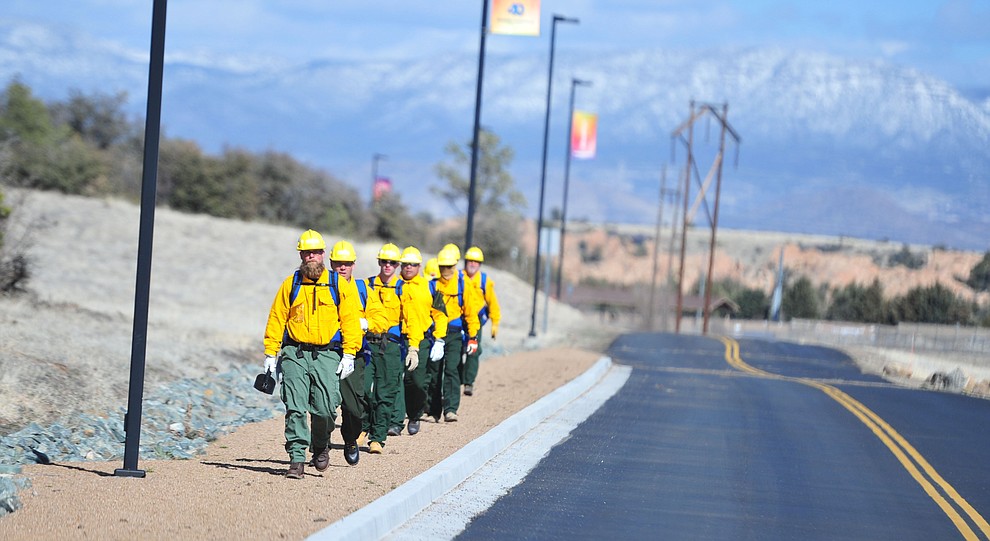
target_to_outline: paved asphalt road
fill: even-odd
[[[636,333],[620,338],[608,351],[615,363],[633,367],[625,386],[548,454],[518,486],[473,520],[457,539],[670,539],[789,540],[828,539],[897,540],[988,539],[990,510],[990,401],[943,393],[899,388],[861,373],[848,357],[831,349],[775,342]]]

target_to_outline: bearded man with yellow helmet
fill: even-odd
[[[291,461],[285,478],[300,479],[304,477],[307,449],[313,453],[313,464],[321,472],[328,468],[330,432],[335,423],[336,411],[341,402],[340,383],[353,373],[355,356],[361,345],[360,315],[356,304],[335,297],[332,288],[332,274],[324,267],[325,243],[319,232],[307,230],[300,237],[296,247],[301,261],[300,268],[283,281],[272,303],[264,335],[265,369],[282,382],[280,396],[286,408],[284,427],[285,447]],[[340,339],[335,345],[334,337],[340,332]]]

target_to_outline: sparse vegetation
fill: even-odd
[[[974,304],[959,298],[950,289],[939,283],[932,286],[913,288],[903,296],[895,298],[891,303],[892,311],[896,322],[951,324],[974,324],[973,314],[978,310]]]
[[[971,270],[967,279],[965,280],[965,284],[977,292],[981,292],[990,290],[990,252],[986,252],[981,260]]]
[[[508,170],[514,157],[514,152],[510,147],[502,146],[500,138],[488,129],[482,129],[479,135],[479,155],[475,191],[476,205],[474,217],[473,243],[483,248],[487,263],[509,262],[514,249],[518,251],[521,232],[522,211],[525,206],[525,198],[516,188],[512,177]],[[466,216],[470,185],[471,140],[462,145],[450,141],[445,149],[449,161],[438,164],[435,169],[442,185],[432,187],[431,191],[449,203],[454,210]],[[459,245],[464,241],[462,230],[442,232],[441,242],[453,242]]]
[[[5,204],[4,192],[0,191],[0,293],[6,294],[21,291],[24,287],[30,275],[28,260],[22,244],[11,242],[8,233],[12,211],[12,208]]]
[[[271,151],[258,154],[236,148],[225,149],[219,156],[206,154],[195,141],[163,137],[159,147],[157,203],[182,211],[247,220],[259,220],[324,230],[338,236],[365,238],[383,233],[396,236],[389,240],[404,240],[399,231],[425,229],[419,218],[408,213],[395,193],[380,207],[369,213],[356,190],[325,171],[309,168],[287,154]],[[47,104],[34,97],[30,88],[15,78],[0,94],[0,184],[74,194],[123,196],[135,202],[141,193],[143,150],[141,123],[128,119],[124,112],[126,94],[85,94],[73,89],[67,101]]]
[[[831,300],[825,314],[825,319],[854,322],[873,323],[892,323],[893,318],[890,312],[889,303],[884,299],[882,286],[877,279],[869,287],[856,283],[849,284],[832,292]]]
[[[796,318],[805,319],[818,319],[822,313],[821,307],[822,302],[811,281],[806,276],[801,276],[792,283],[785,284],[781,306],[781,311],[786,321]]]
[[[927,258],[924,253],[914,254],[907,245],[903,245],[900,251],[890,256],[888,260],[888,265],[892,267],[900,265],[910,269],[919,269],[923,267],[927,264]]]

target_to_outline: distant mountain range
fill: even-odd
[[[984,250],[990,245],[990,95],[986,89],[959,90],[925,73],[879,61],[857,61],[814,52],[775,49],[659,50],[595,54],[558,51],[555,65],[547,179],[547,211],[561,204],[567,111],[572,76],[591,81],[594,85],[577,89],[576,108],[599,114],[598,157],[571,163],[569,217],[594,221],[651,223],[656,220],[661,172],[666,164],[668,191],[684,171],[685,145],[671,140],[671,132],[688,117],[690,100],[728,106],[728,121],[742,137],[742,145],[728,147],[718,220],[722,227],[848,236]],[[448,142],[468,143],[473,122],[477,56],[449,55],[412,62],[362,64],[322,61],[299,66],[234,64],[212,58],[166,63],[163,121],[166,135],[193,139],[210,152],[219,152],[225,145],[286,151],[370,192],[371,154],[382,153],[389,156],[378,165],[411,207],[441,214],[452,211],[430,197],[427,186],[437,181],[433,169]],[[45,100],[65,99],[69,89],[128,93],[133,114],[144,117],[147,88],[147,56],[134,55],[80,35],[58,35],[46,27],[0,23],[0,79],[18,76]],[[543,41],[531,56],[486,58],[482,122],[517,152],[511,169],[535,216],[541,170],[548,56]],[[709,120],[696,125],[697,177],[706,178],[718,140],[718,124]],[[706,220],[704,206],[696,218],[702,226]]]

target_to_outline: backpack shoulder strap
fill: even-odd
[[[339,306],[339,302],[338,273],[334,271],[329,272],[328,289],[330,290],[331,296],[335,305]]]
[[[360,298],[363,309],[367,307],[368,291],[369,283],[364,280],[357,280],[356,283]],[[372,287],[373,290],[373,284]]]
[[[296,269],[294,273],[293,278],[292,288],[290,293],[290,297],[289,304],[291,306],[298,294],[301,284],[300,270]]]

